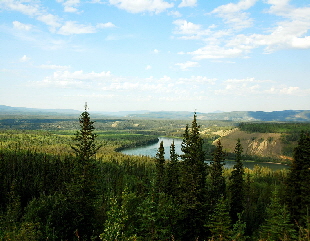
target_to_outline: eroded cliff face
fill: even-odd
[[[282,155],[282,147],[280,139],[279,141],[280,135],[281,134],[270,133],[268,134],[263,134],[265,135],[258,138],[253,139],[253,137],[245,142],[247,145],[244,146],[244,148],[245,154],[254,155],[265,157],[270,157],[274,156],[277,157],[281,155]]]
[[[248,133],[240,130],[236,128],[236,129],[230,131],[222,134],[220,139],[222,144],[225,151],[229,152],[233,152],[238,138],[240,139],[243,150],[243,154],[248,155],[254,155],[262,157],[273,157],[279,159],[279,158],[284,159],[291,159],[288,157],[283,156],[282,151],[283,145],[281,142],[281,133]]]

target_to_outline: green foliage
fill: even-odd
[[[246,223],[242,221],[242,213],[238,213],[238,220],[233,225],[232,236],[232,240],[243,241],[249,240],[248,239],[249,237],[245,235],[246,227]]]
[[[216,203],[215,208],[208,225],[207,225],[210,230],[211,234],[211,238],[214,240],[224,241],[227,240],[231,240],[232,233],[231,228],[231,222],[229,214],[227,202],[222,195],[218,200],[217,205]]]
[[[196,118],[196,112],[190,129],[187,125],[186,127],[181,149],[184,154],[180,156],[182,160],[180,168],[180,187],[178,196],[178,200],[183,214],[179,222],[182,229],[182,239],[193,240],[199,237],[203,238],[206,232],[204,227],[206,207],[207,198],[206,191],[206,168],[204,152],[202,147],[203,141],[200,136],[199,129]]]
[[[74,138],[72,139],[77,142],[75,146],[72,146],[72,148],[75,152],[77,156],[79,159],[87,161],[88,160],[95,155],[98,150],[100,147],[95,142],[95,140],[97,136],[97,134],[93,133],[94,129],[95,129],[93,125],[95,123],[94,122],[90,120],[90,118],[89,113],[86,111],[87,107],[86,105],[84,112],[81,115],[79,119],[80,125],[80,130],[76,133]]]
[[[216,148],[213,153],[213,157],[211,162],[210,163],[210,177],[209,175],[210,181],[210,191],[209,191],[211,206],[215,206],[219,199],[226,194],[226,183],[225,179],[223,175],[223,169],[225,157],[225,154],[222,146],[220,140],[219,141],[218,139]]]
[[[292,223],[290,223],[290,216],[286,205],[283,205],[279,200],[277,188],[272,194],[271,203],[266,209],[266,218],[264,223],[261,227],[260,237],[264,240],[272,241],[283,240],[292,240],[296,239],[294,227]]]
[[[299,133],[303,131],[309,130],[310,126],[310,123],[287,122],[268,122],[270,123],[262,122],[242,122],[244,123],[240,123],[238,127],[243,131],[251,132],[268,133]]]
[[[309,191],[310,181],[310,133],[302,133],[299,140],[298,145],[294,151],[294,159],[292,163],[286,184],[287,184],[286,194],[288,205],[292,218],[300,225],[304,225],[306,220],[304,218],[308,214],[308,210],[310,206],[310,195]]]
[[[40,240],[45,240],[47,238],[51,240],[60,240],[71,239],[78,227],[78,223],[79,217],[78,213],[79,211],[75,205],[71,201],[67,196],[61,193],[56,193],[53,195],[43,195],[37,198],[33,198],[29,203],[25,209],[23,219],[26,223],[33,222],[41,224],[39,229],[42,234],[42,239]]]
[[[131,240],[135,240],[135,235],[128,237],[126,234],[126,224],[128,223],[129,217],[127,209],[128,209],[128,204],[133,197],[125,190],[122,194],[122,201],[121,205],[116,197],[112,198],[110,198],[109,204],[110,208],[107,212],[107,218],[104,225],[104,232],[100,235],[100,239],[105,241],[120,240],[128,241]]]
[[[164,156],[165,152],[163,144],[163,141],[161,141],[159,146],[158,151],[156,155],[156,192],[159,193],[163,192],[164,191],[165,181],[165,158]]]
[[[169,195],[173,197],[177,197],[178,192],[180,187],[179,186],[179,178],[180,172],[179,168],[180,168],[178,157],[180,157],[176,154],[175,150],[175,146],[174,142],[173,142],[170,147],[170,161],[168,161],[166,171],[166,179],[165,192]]]
[[[231,173],[231,176],[229,177],[230,181],[229,187],[230,195],[230,215],[233,223],[235,223],[238,219],[238,213],[242,213],[244,209],[244,184],[245,186],[244,179],[244,168],[241,159],[242,151],[242,147],[240,143],[240,139],[238,139],[235,149],[235,158],[236,164],[235,164]]]
[[[218,164],[217,168],[208,168],[211,174],[207,176],[207,166],[205,160],[209,146],[205,149],[203,138],[210,144],[213,137],[201,132],[195,116],[191,127],[187,126],[184,134],[183,144],[184,156],[176,156],[174,142],[170,149],[171,161],[164,161],[161,154],[164,150],[160,148],[157,158],[133,156],[127,156],[113,151],[118,148],[139,145],[158,139],[153,133],[172,133],[177,136],[181,135],[178,129],[184,122],[173,122],[170,127],[164,127],[170,122],[145,120],[137,125],[136,121],[123,120],[113,127],[117,120],[92,123],[99,135],[94,138],[96,147],[104,143],[104,147],[97,151],[96,155],[86,154],[87,161],[81,161],[81,155],[75,156],[71,146],[73,130],[45,131],[12,130],[0,132],[0,240],[98,240],[100,235],[103,240],[206,240],[213,236],[213,240],[257,240],[260,231],[263,239],[271,233],[271,226],[282,223],[275,217],[280,217],[283,209],[290,208],[291,199],[283,203],[288,194],[303,190],[304,198],[300,195],[302,205],[307,205],[307,195],[306,191],[307,177],[309,143],[306,134],[295,151],[295,157],[298,162],[294,163],[289,173],[289,179],[302,187],[293,191],[289,188],[285,189],[283,184],[288,172],[284,170],[274,171],[256,166],[253,170],[245,169],[240,164],[242,147],[236,144],[236,166],[228,171],[222,166],[225,156],[221,144],[215,147],[212,161]],[[294,229],[299,229],[299,240],[309,240],[309,218],[306,207],[302,209],[300,214],[302,222],[292,223]],[[239,212],[236,205],[239,197],[243,202],[244,211],[231,224],[229,211]],[[276,188],[280,206],[276,206],[272,192]],[[163,176],[162,181],[163,188],[157,189],[157,176]],[[219,197],[213,200],[213,192],[218,189]],[[212,171],[215,178],[212,184]],[[229,183],[227,191],[224,184]]]

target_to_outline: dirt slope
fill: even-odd
[[[225,151],[229,152],[233,152],[238,138],[240,139],[243,149],[243,154],[250,155],[254,155],[262,157],[271,157],[279,159],[279,158],[283,159],[291,159],[288,157],[284,157],[282,154],[282,148],[283,146],[280,139],[281,135],[280,133],[248,133],[240,130],[236,128],[236,129],[222,135],[221,142]]]

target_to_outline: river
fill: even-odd
[[[145,146],[127,149],[120,151],[123,153],[129,155],[135,155],[148,156],[155,157],[159,147],[161,141],[163,141],[164,146],[165,150],[165,158],[168,159],[170,158],[170,146],[173,140],[175,144],[176,153],[178,154],[182,154],[181,149],[181,147],[182,139],[175,139],[164,137],[159,137],[159,139],[158,143]],[[267,167],[273,170],[276,170],[288,168],[288,166],[286,165],[271,163],[267,163],[248,161],[244,161],[243,163],[245,167],[252,169],[256,165]],[[232,168],[235,163],[234,161],[225,161],[225,167],[228,168]]]

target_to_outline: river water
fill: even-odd
[[[165,158],[168,159],[170,158],[170,146],[173,141],[174,141],[176,152],[178,154],[182,154],[181,147],[182,139],[175,139],[164,137],[159,137],[159,139],[158,143],[153,144],[145,146],[127,149],[120,151],[123,153],[129,155],[148,156],[155,157],[159,147],[161,141],[163,141],[164,146],[165,150]],[[267,167],[273,170],[276,170],[288,168],[288,166],[280,164],[271,163],[251,162],[244,161],[243,163],[245,167],[252,169],[256,165]],[[232,168],[235,163],[234,161],[225,161],[225,167],[228,168]]]

